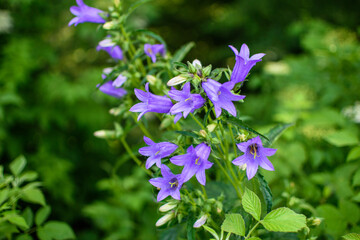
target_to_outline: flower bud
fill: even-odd
[[[243,142],[246,141],[247,137],[244,133],[240,133],[242,134],[238,134],[237,139]]]
[[[207,137],[207,134],[205,130],[200,130],[199,133],[199,135],[205,138]]]
[[[174,212],[171,212],[167,214],[162,217],[157,221],[155,225],[156,225],[156,227],[162,226],[163,225],[168,222],[172,219],[173,219],[175,215]]]
[[[173,202],[170,202],[165,204],[161,206],[160,205],[159,211],[162,212],[167,212],[173,209],[177,206],[177,203]]]
[[[244,165],[239,166],[240,170],[241,170],[245,171],[247,167],[247,165],[246,164],[242,164]]]
[[[106,22],[103,26],[104,29],[106,30],[110,30],[114,28],[115,24],[112,22]]]
[[[111,108],[109,111],[110,114],[116,116],[120,115],[121,111],[121,109],[119,108]]]
[[[115,138],[115,131],[111,130],[99,130],[95,132],[94,131],[94,136],[100,138],[104,139]]]
[[[202,69],[203,76],[205,77],[209,75],[210,75],[212,69],[212,65],[210,65]]]
[[[202,67],[202,66],[201,62],[197,59],[195,59],[192,63],[193,66],[199,69],[203,68]]]
[[[322,220],[319,218],[315,218],[313,221],[313,225],[318,226],[321,224]]]
[[[208,218],[208,215],[204,214],[206,215],[201,216],[201,218],[200,218],[195,222],[193,226],[194,228],[198,228],[205,224]]]
[[[182,83],[186,81],[186,77],[179,75],[169,80],[167,83],[168,86],[174,86]]]
[[[206,126],[206,128],[207,128],[209,132],[213,132],[215,130],[216,126],[217,125],[213,123]]]
[[[155,76],[151,75],[147,75],[146,78],[146,79],[150,84],[151,85],[155,85],[156,84],[156,80],[157,80]]]
[[[191,73],[195,74],[197,71],[196,67],[188,61],[187,63],[190,74]]]

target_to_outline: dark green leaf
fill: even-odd
[[[193,226],[196,220],[194,217],[190,217],[187,221],[187,239],[190,240],[195,240],[195,228]]]
[[[283,132],[288,128],[294,125],[294,124],[290,123],[292,124],[280,124],[271,129],[268,133],[265,134],[270,142],[264,143],[264,147],[267,147],[274,143]]]
[[[55,221],[50,221],[43,226],[45,227],[40,227],[37,232],[37,234],[40,240],[51,240],[55,239],[56,240],[75,239],[75,235],[73,231],[67,223]]]
[[[260,185],[260,190],[263,195],[266,205],[267,208],[266,209],[268,214],[271,211],[272,207],[272,193],[270,188],[268,184],[263,175],[259,172],[256,175],[259,183]]]
[[[50,206],[45,206],[41,208],[36,212],[35,221],[36,225],[39,226],[43,224],[48,217],[51,211],[51,210]]]
[[[253,133],[262,137],[268,141],[270,141],[267,137],[258,132],[250,127],[241,120],[231,116],[227,118],[225,118],[225,121],[230,123],[231,124],[236,125],[236,126],[249,132]]]
[[[171,61],[171,63],[178,62],[182,61],[188,53],[195,45],[195,43],[193,42],[189,42],[191,43],[188,43],[184,45],[177,51],[175,53]]]
[[[136,2],[129,7],[126,13],[127,17],[128,16],[135,10],[142,5],[148,2],[153,1],[151,0],[140,0]]]

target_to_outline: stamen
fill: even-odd
[[[187,98],[185,101],[185,102],[191,100],[191,98]]]
[[[174,188],[175,185],[175,189],[178,185],[178,180],[176,178],[172,178],[174,179],[171,179],[169,183],[171,188]]]
[[[200,158],[198,157],[195,162],[196,165],[200,165],[200,163],[198,163],[198,162]]]
[[[218,91],[217,95],[220,95],[221,93],[221,91]]]
[[[158,151],[154,154],[157,155],[161,152],[159,151]]]
[[[253,156],[254,154],[254,160],[258,154],[257,153],[257,144],[256,143],[251,145],[250,146],[250,152]]]

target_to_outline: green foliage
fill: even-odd
[[[227,214],[223,223],[220,228],[224,231],[236,234],[240,236],[245,236],[245,223],[243,218],[241,214]]]
[[[306,218],[304,215],[295,213],[295,212],[288,208],[279,208],[272,211],[268,214],[265,217],[261,222],[261,223],[266,229],[270,231],[281,232],[296,232],[305,227],[306,227]]]
[[[261,214],[261,204],[260,200],[256,194],[250,190],[248,189],[246,189],[242,201],[242,205],[245,211],[250,214],[258,221],[260,220]]]

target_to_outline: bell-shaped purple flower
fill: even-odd
[[[103,84],[98,84],[97,87],[99,90],[108,95],[112,96],[116,98],[122,98],[125,94],[126,96],[127,91],[122,88],[117,88],[113,86],[114,81],[108,81]]]
[[[179,200],[181,199],[180,194],[180,190],[184,182],[182,178],[181,174],[176,175],[171,172],[169,168],[165,165],[163,165],[165,164],[161,165],[161,173],[163,177],[155,178],[150,179],[149,182],[154,186],[158,188],[160,188],[160,190],[158,194],[157,199],[158,202],[164,199],[168,196],[171,195],[174,199]]]
[[[206,181],[206,177],[205,170],[212,167],[213,163],[208,161],[209,154],[210,156],[211,148],[207,144],[201,143],[194,148],[192,145],[187,149],[187,153],[183,155],[178,155],[171,158],[170,157],[170,161],[174,164],[180,166],[184,166],[182,173],[183,178],[184,182],[188,181],[191,177],[195,175],[200,184],[205,185]]]
[[[103,50],[107,52],[113,59],[118,60],[122,60],[123,58],[123,53],[121,48],[111,41],[112,40],[108,38],[108,39],[103,40],[100,42],[99,43],[96,49],[98,51]]]
[[[78,23],[88,22],[99,23],[103,23],[107,22],[99,15],[104,12],[100,10],[92,7],[90,7],[84,4],[83,0],[76,0],[78,6],[74,6],[70,7],[70,12],[76,16],[68,23],[70,27],[73,23],[76,27]]]
[[[202,107],[204,105],[205,101],[201,96],[200,94],[191,94],[190,91],[190,83],[188,82],[184,84],[182,91],[177,90],[174,88],[168,92],[169,95],[173,100],[178,101],[170,110],[170,114],[176,115],[174,122],[176,123],[181,117],[182,115],[185,119],[188,115],[188,114],[193,112],[197,109]]]
[[[233,70],[232,73],[230,81],[233,83],[233,86],[237,83],[244,81],[246,77],[251,69],[258,62],[263,60],[261,58],[266,54],[260,53],[256,54],[250,57],[250,54],[248,46],[244,43],[241,47],[240,52],[234,47],[230,45],[229,46],[233,51],[235,54],[236,58],[236,62]]]
[[[149,156],[149,157],[146,162],[146,168],[149,169],[152,165],[156,163],[157,167],[161,168],[161,159],[170,155],[179,147],[177,145],[169,142],[164,142],[156,143],[151,140],[151,139],[144,136],[144,140],[147,145],[149,145],[150,146],[140,148],[139,151],[140,154],[145,156]]]
[[[247,176],[249,180],[254,177],[258,169],[258,166],[262,167],[262,168],[270,171],[274,171],[274,167],[267,157],[274,155],[277,149],[268,148],[264,148],[261,140],[259,136],[251,139],[246,142],[240,143],[236,145],[244,154],[237,158],[232,161],[233,164],[241,166],[246,164],[246,170]]]
[[[131,107],[129,111],[134,112],[141,112],[138,117],[137,120],[139,120],[144,114],[148,112],[165,113],[169,113],[170,110],[173,105],[172,101],[166,96],[161,96],[155,95],[149,92],[149,83],[146,83],[145,87],[146,91],[145,93],[143,90],[137,89],[134,90],[135,94],[140,101],[143,101],[140,103],[138,103]]]
[[[233,85],[231,82],[227,82],[223,84],[220,83],[212,79],[207,79],[207,81],[202,83],[202,86],[205,92],[211,101],[214,105],[216,116],[217,117],[221,116],[222,109],[224,109],[228,111],[231,115],[236,116],[236,109],[232,101],[237,101],[241,100],[245,98],[245,96],[241,95],[236,95],[230,92],[233,87]]]
[[[144,51],[146,55],[150,57],[153,63],[157,62],[156,61],[156,54],[160,54],[164,57],[166,53],[165,48],[166,47],[162,44],[155,44],[153,45],[149,44],[145,44],[144,47]]]

